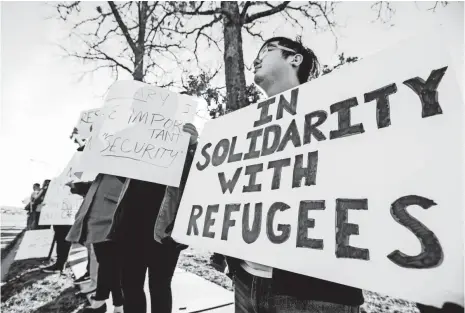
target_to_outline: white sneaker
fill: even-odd
[[[114,309],[114,311],[112,312],[117,313],[124,313],[123,306],[123,305],[119,306],[115,306]]]
[[[97,309],[101,307],[106,304],[106,301],[104,300],[96,300],[92,299],[91,304],[91,308],[96,309]]]
[[[87,286],[83,288],[82,288],[80,292],[78,293],[83,294],[85,294],[83,295],[89,294],[95,291],[96,291],[96,286]]]

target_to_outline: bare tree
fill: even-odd
[[[386,23],[390,21],[392,17],[395,13],[395,9],[392,6],[391,2],[385,1],[377,1],[371,5],[371,9],[377,13],[377,16],[375,20],[381,21],[382,23]]]
[[[335,70],[340,68],[341,67],[346,64],[353,63],[357,62],[359,59],[358,57],[345,57],[344,53],[340,53],[338,57],[338,63],[333,65],[323,65],[321,75],[325,75],[330,73]]]
[[[261,30],[267,20],[273,16],[278,16],[303,32],[303,26],[299,21],[310,21],[315,29],[331,31],[335,35],[336,23],[334,19],[335,2],[275,2],[255,1],[235,2],[231,1],[217,2],[118,2],[108,1],[105,5],[95,6],[90,3],[82,4],[78,1],[54,4],[60,18],[71,25],[70,37],[78,39],[79,45],[74,49],[64,48],[68,55],[88,63],[96,64],[90,72],[105,68],[110,69],[117,80],[121,71],[128,73],[136,80],[143,81],[161,86],[172,86],[183,78],[183,89],[187,92],[200,95],[210,101],[223,105],[215,114],[228,112],[246,106],[258,98],[259,93],[253,85],[247,86],[245,81],[243,47],[243,33],[263,40]],[[186,72],[183,68],[191,57],[198,60],[200,41],[216,48],[223,53],[226,94],[222,93],[222,87],[213,87],[210,82],[218,71],[194,73]],[[384,21],[384,17],[390,18],[395,11],[390,2],[376,2],[371,6],[378,14],[378,19]],[[213,28],[222,33],[218,38],[213,36]],[[193,48],[190,52],[185,45],[193,43]],[[433,11],[439,3],[444,6],[448,2],[436,2]],[[81,14],[84,7],[91,11]]]
[[[222,2],[174,2],[170,3],[179,18],[177,22],[169,29],[181,35],[194,36],[194,51],[196,55],[200,39],[206,40],[209,45],[214,45],[220,49],[217,41],[211,36],[211,29],[217,25],[222,25],[223,31],[223,57],[225,69],[226,101],[226,110],[231,111],[248,105],[247,89],[244,71],[244,66],[242,30],[250,35],[263,39],[261,33],[256,27],[266,18],[279,13],[285,20],[302,29],[302,25],[297,21],[300,16],[312,21],[315,28],[326,28],[333,30],[335,23],[332,18],[335,2],[305,2],[292,5],[289,1],[281,2],[246,1],[247,2],[224,1]],[[203,17],[203,22],[189,23],[193,17]]]
[[[396,11],[394,6],[392,2],[388,1],[376,1],[378,2],[374,2],[371,6],[371,9],[377,13],[377,15],[375,19],[375,21],[379,21],[383,23],[387,23],[390,22]],[[444,7],[448,5],[448,1],[435,1],[431,7],[426,10],[430,11],[435,12],[439,4],[443,7]]]
[[[172,22],[173,14],[166,2],[117,2],[109,1],[103,6],[95,6],[92,14],[93,3],[75,2],[53,3],[60,19],[71,24],[70,37],[78,41],[80,48],[71,49],[62,47],[68,56],[74,57],[87,63],[95,63],[95,67],[90,72],[106,68],[111,70],[117,80],[121,71],[129,73],[134,80],[151,82],[161,86],[172,86],[174,82],[170,75],[169,64],[181,64],[180,56],[183,50],[183,46],[177,39],[173,38],[171,33],[165,30],[165,26]],[[83,7],[91,11],[81,15]]]

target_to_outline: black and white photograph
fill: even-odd
[[[465,90],[464,1],[214,1],[0,1],[0,172],[1,312],[11,313],[465,313]]]

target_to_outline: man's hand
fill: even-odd
[[[185,123],[183,127],[183,131],[189,134],[190,134],[190,138],[189,145],[191,145],[197,143],[198,135],[197,129],[196,128],[193,124],[189,123]]]
[[[75,187],[74,186],[73,181],[70,181],[66,183],[65,182],[65,186],[67,186],[71,188]]]
[[[70,140],[74,135],[78,134],[78,129],[75,127],[74,126],[72,134],[70,136]]]

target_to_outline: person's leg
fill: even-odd
[[[121,254],[123,259],[121,280],[122,284],[122,289],[124,296],[124,311],[132,313],[146,313],[146,307],[147,307],[144,289],[145,278],[147,270],[146,254],[147,246],[140,242],[133,242],[131,243],[123,243]]]
[[[81,276],[76,278],[74,282],[74,284],[79,284],[77,285],[84,284],[90,281],[90,275],[91,257],[91,244],[87,245],[85,245],[85,246],[87,250],[87,259],[86,272]]]
[[[234,285],[235,307],[235,313],[269,313],[274,312],[272,302],[272,296],[271,279],[263,278],[254,276],[245,271],[243,268],[239,267],[235,272],[233,277]]]
[[[238,268],[233,277],[234,287],[235,309],[235,313],[246,313],[250,312],[252,313],[256,313],[256,312],[252,304],[251,291],[252,293],[252,276],[246,272],[242,268]]]
[[[90,274],[90,253],[87,254],[87,258],[86,273],[83,275],[85,276]],[[89,253],[89,249],[86,245],[86,247],[88,250]]]
[[[40,227],[39,224],[40,216],[41,212],[35,212],[34,225],[34,229],[41,229],[41,225]]]
[[[119,306],[123,305],[123,297],[121,287],[121,268],[119,264],[117,251],[115,242],[107,241],[95,244],[94,243],[94,248],[99,265],[96,296],[95,294],[95,300],[106,300],[108,298],[111,290],[114,306]]]
[[[57,259],[56,264],[58,268],[62,271],[68,258],[69,252],[71,247],[71,243],[67,241],[66,240],[65,238],[71,227],[72,226],[64,225],[56,225],[58,226],[54,226],[56,235],[57,247]]]
[[[276,313],[303,313],[310,312],[333,313],[359,313],[359,306],[351,306],[326,302],[310,300],[301,300],[294,297],[283,295],[275,295],[273,303]]]
[[[32,213],[31,211],[31,230],[36,230],[37,228],[37,212],[33,211]]]
[[[27,214],[27,221],[26,230],[32,230],[32,212],[29,211]]]
[[[110,266],[111,278],[111,289],[113,304],[116,307],[122,306],[124,303],[122,288],[122,264],[120,247],[116,242],[111,242],[110,251],[109,251],[111,267]]]
[[[94,248],[92,244],[88,244],[87,246],[88,252],[88,257],[90,261],[89,270],[90,282],[91,283],[80,291],[85,294],[93,292],[97,287],[98,273],[99,265],[96,257]]]
[[[71,245],[72,244],[65,240],[67,234],[71,226],[63,225],[53,225],[54,232],[54,236],[56,243],[56,248],[57,258],[55,263],[42,269],[42,271],[47,273],[62,272],[66,263]]]
[[[35,229],[43,229],[43,227],[39,225],[40,218],[41,212],[34,212],[36,213],[35,218],[35,220],[34,225]]]
[[[94,243],[93,246],[98,264],[97,283],[96,293],[94,299],[98,301],[107,300],[109,297],[111,286],[111,272],[109,271],[111,260],[109,260],[109,248],[106,242]]]
[[[180,251],[170,246],[163,245],[153,240],[149,252],[150,252],[149,259],[149,288],[151,299],[151,312],[164,313],[171,313],[172,309],[172,299],[171,282],[177,263],[179,257]]]

